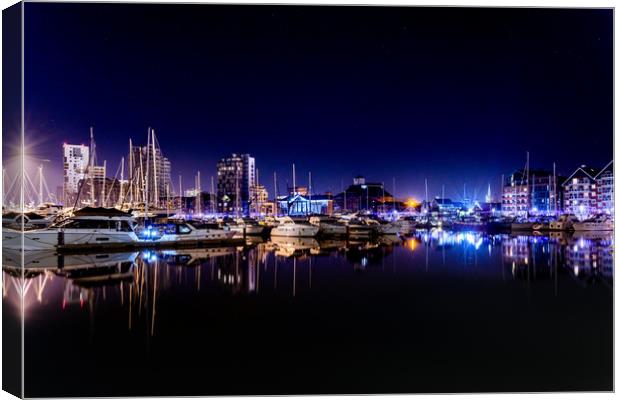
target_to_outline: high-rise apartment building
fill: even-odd
[[[89,162],[89,147],[84,145],[63,144],[63,194],[64,202],[69,203],[73,197],[73,200],[79,189],[79,182],[87,175]]]
[[[233,154],[220,160],[217,164],[217,207],[219,212],[227,214],[244,215],[249,215],[252,201],[252,189],[255,183],[256,177],[255,158],[247,154]]]

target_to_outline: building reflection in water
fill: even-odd
[[[245,247],[206,248],[60,256],[52,252],[28,252],[24,254],[24,276],[22,281],[20,265],[21,253],[4,250],[3,256],[3,300],[18,310],[23,297],[25,317],[39,306],[50,306],[62,310],[76,310],[88,313],[93,325],[98,303],[114,303],[126,311],[128,330],[146,329],[149,335],[156,335],[158,302],[163,292],[182,289],[184,293],[219,290],[232,295],[259,295],[265,292],[290,297],[299,296],[304,291],[313,289],[313,267],[327,259],[332,264],[359,272],[372,268],[385,270],[386,259],[391,259],[393,269],[398,261],[399,268],[414,268],[412,257],[422,257],[427,271],[435,265],[446,265],[448,253],[456,256],[456,263],[466,266],[478,264],[479,258],[486,257],[502,268],[502,276],[520,280],[557,279],[558,274],[567,273],[580,285],[590,285],[600,281],[612,288],[614,236],[610,233],[590,233],[583,235],[554,234],[542,236],[514,235],[490,235],[479,232],[455,232],[433,230],[416,232],[408,237],[384,237],[376,241],[317,240],[298,238],[279,238],[268,241],[249,242]],[[328,280],[329,275],[321,274],[321,279]]]

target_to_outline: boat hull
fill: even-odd
[[[386,225],[381,225],[379,228],[379,233],[383,235],[395,235],[401,232],[401,227],[398,225],[394,224],[384,224]]]
[[[319,233],[322,235],[335,236],[346,235],[347,233],[347,227],[343,225],[327,224],[324,223],[319,226]]]
[[[373,235],[376,232],[371,228],[363,226],[362,227],[354,226],[349,226],[348,232],[349,236],[354,237],[365,237],[367,238]]]
[[[609,223],[594,223],[584,222],[582,223],[574,223],[573,227],[576,232],[579,231],[613,231],[613,224]]]
[[[192,230],[189,234],[163,234],[160,238],[153,240],[145,240],[140,242],[141,244],[162,246],[191,243],[200,243],[204,244],[213,243],[221,243],[233,238],[237,232],[231,230],[209,229]]]
[[[267,234],[268,227],[264,226],[256,225],[247,225],[245,226],[230,226],[230,231],[235,232],[235,237],[243,237],[245,229],[245,236],[261,236]]]
[[[511,229],[514,230],[532,230],[534,225],[534,223],[514,223],[512,224],[511,225]]]
[[[319,231],[319,227],[314,226],[310,225],[305,225],[301,226],[296,224],[294,225],[278,226],[272,229],[271,236],[280,237],[316,237]]]
[[[36,250],[49,250],[60,247],[65,248],[109,247],[126,245],[130,245],[138,241],[138,239],[134,232],[119,231],[113,230],[95,230],[91,232],[86,232],[82,230],[57,230],[53,229],[47,230],[37,230],[21,232],[17,231],[3,229],[3,247],[11,249]],[[23,245],[21,238],[23,234]]]

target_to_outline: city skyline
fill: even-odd
[[[254,6],[195,6],[172,10],[163,5],[148,5],[148,13],[130,5],[90,6],[29,4],[26,25],[26,139],[41,140],[31,150],[36,158],[51,160],[43,166],[51,175],[50,187],[60,185],[62,143],[87,144],[89,127],[94,125],[99,160],[107,159],[109,176],[114,173],[132,138],[135,145],[146,145],[146,127],[156,128],[161,147],[172,166],[171,177],[176,191],[179,173],[183,176],[184,189],[200,169],[203,188],[209,188],[218,160],[230,153],[252,153],[267,191],[273,192],[272,173],[277,172],[281,189],[291,178],[291,164],[296,163],[299,181],[305,182],[311,170],[316,191],[337,193],[359,173],[390,188],[395,177],[397,197],[424,197],[424,181],[428,178],[429,198],[445,189],[446,197],[462,197],[464,182],[469,196],[483,198],[489,183],[497,197],[501,177],[524,167],[526,150],[530,152],[532,168],[550,169],[555,161],[559,173],[566,175],[583,163],[601,169],[612,157],[611,14],[604,10],[563,10],[441,9],[411,8],[395,10],[377,8]],[[371,22],[380,28],[368,33],[364,27]],[[100,20],[115,21],[113,32]]]

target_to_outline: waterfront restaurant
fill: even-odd
[[[330,215],[333,213],[333,199],[327,195],[320,195],[304,196],[298,193],[287,196],[278,196],[278,207],[280,215],[296,216],[300,216],[313,214]]]

